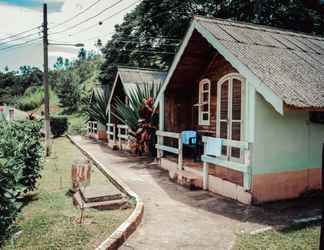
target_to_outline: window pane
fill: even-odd
[[[202,107],[202,111],[207,112],[209,111],[209,105],[208,104],[204,104]]]
[[[240,148],[236,148],[232,147],[231,150],[231,157],[238,158],[240,158],[240,153],[241,155]]]
[[[203,99],[202,97],[203,101],[204,102],[208,102],[209,100],[208,101],[209,97],[209,93],[208,92],[204,92],[206,93],[203,93]]]
[[[227,139],[227,122],[221,122],[220,125],[220,138]]]
[[[241,88],[242,86],[241,81],[237,80],[238,79],[233,79],[232,102],[232,119],[235,120],[241,120],[241,100]]]
[[[204,83],[203,86],[203,90],[209,90],[209,83]]]
[[[221,88],[220,99],[221,97],[220,104],[220,109],[221,119],[228,119],[228,89],[229,85],[228,81],[227,81],[222,84]]]
[[[208,121],[209,119],[209,114],[207,113],[203,113],[202,117],[203,121]]]
[[[232,122],[232,140],[235,140],[240,141],[241,137],[241,123],[239,122]]]
[[[222,146],[221,154],[227,156],[228,155],[227,151],[228,147],[226,146]]]

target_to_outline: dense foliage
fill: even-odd
[[[2,121],[0,124],[0,232],[0,244],[6,236],[12,223],[16,217],[20,206],[17,200],[18,196],[22,194],[35,189],[37,181],[41,176],[40,172],[42,168],[42,147],[40,141],[40,134],[41,124],[38,122],[8,122]]]
[[[133,131],[137,130],[139,125],[138,121],[141,119],[145,120],[145,122],[153,125],[157,125],[157,112],[152,106],[158,94],[162,84],[157,85],[155,84],[145,84],[142,86],[138,86],[132,91],[130,91],[129,102],[128,106],[121,100],[117,99],[116,107],[115,105],[114,109],[117,112],[112,114],[123,123],[129,126]]]
[[[23,66],[17,71],[11,71],[10,72],[8,68],[5,72],[0,72],[0,103],[11,103],[13,97],[23,95],[27,88],[34,86],[41,86],[43,79],[43,73],[38,68],[34,67],[27,66]]]
[[[58,137],[62,136],[66,131],[67,133],[68,127],[68,117],[66,116],[62,116],[63,115],[59,116],[51,116],[50,118],[50,122],[51,132],[55,138]]]
[[[183,37],[194,15],[223,18],[272,26],[299,31],[324,35],[324,10],[321,11],[319,7],[310,3],[316,1],[294,0],[260,0],[256,1],[250,0],[143,0],[136,8],[135,10],[125,16],[124,21],[121,25],[117,25],[115,34],[103,49],[105,60],[101,70],[100,80],[104,84],[111,84],[113,78],[115,74],[117,65],[128,65],[136,67],[151,67],[161,69],[167,69],[173,60],[174,55],[178,48],[179,43]]]
[[[27,88],[23,96],[17,99],[16,106],[19,110],[28,111],[34,110],[40,107],[42,104],[44,100],[44,91],[42,87],[38,86],[34,86]]]
[[[108,123],[109,122],[108,118],[107,109],[109,98],[109,92],[105,89],[101,88],[98,88],[94,89],[91,97],[90,104],[88,102],[88,106],[86,110],[87,115],[89,120],[93,121],[97,121],[104,125]]]

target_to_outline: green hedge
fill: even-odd
[[[18,213],[20,206],[17,198],[23,194],[36,188],[37,181],[41,176],[43,149],[40,140],[40,131],[42,124],[38,122],[24,121],[26,122],[10,122],[2,121],[0,124],[0,233],[0,246],[3,241],[8,235],[10,228]]]
[[[63,135],[68,129],[68,117],[66,116],[52,116],[50,119],[50,121],[51,131],[54,137],[58,137]]]

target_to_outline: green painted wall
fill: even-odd
[[[322,144],[324,141],[324,125],[310,123],[308,112],[289,112],[281,115],[273,109],[271,105],[264,100],[258,93],[255,102],[255,141],[253,146],[252,163],[252,174],[258,174],[307,169],[308,168],[316,168],[321,166],[321,158]]]

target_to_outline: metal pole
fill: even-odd
[[[44,74],[43,78],[44,84],[44,100],[45,112],[44,114],[45,118],[44,120],[45,124],[45,140],[46,156],[50,156],[50,127],[49,106],[49,93],[48,72],[48,32],[47,11],[47,4],[43,4],[43,39],[44,59]]]

